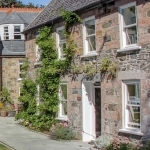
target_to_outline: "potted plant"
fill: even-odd
[[[3,104],[4,103],[0,102],[0,112],[1,114],[1,110],[3,106]]]
[[[13,103],[13,102],[10,96],[9,90],[5,87],[4,87],[1,92],[0,95],[1,102],[9,109],[12,107]]]

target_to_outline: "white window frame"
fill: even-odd
[[[9,38],[9,26],[7,25],[8,26],[3,26],[4,36],[4,40],[8,40],[9,40],[10,36]],[[8,32],[5,32],[5,28],[7,27],[8,28]],[[7,38],[8,36],[8,39]]]
[[[141,103],[140,88],[140,80],[126,80],[128,81],[123,81],[122,84],[122,109],[123,107],[122,112],[122,119],[123,117],[122,122],[123,120],[122,124],[123,126],[121,127],[123,128],[118,131],[130,133],[141,135],[142,135],[141,130]],[[139,128],[133,127],[128,127],[129,121],[128,122],[129,118],[129,109],[128,111],[127,106],[129,106],[129,104],[127,104],[128,99],[127,92],[127,85],[131,85],[134,84],[139,84],[139,95],[140,99],[139,97],[140,101],[139,99],[140,104],[135,106],[139,106],[140,108],[140,124],[136,123],[135,124],[140,126]],[[131,121],[130,124],[132,124]],[[134,123],[133,124],[134,126]]]
[[[41,62],[41,51],[40,47],[36,44],[36,62]]]
[[[23,64],[24,63],[19,61],[18,68],[18,80],[22,80],[21,75],[21,67]]]
[[[120,38],[121,40],[120,41],[121,49],[129,49],[127,48],[134,50],[131,48],[136,47],[137,49],[138,45],[138,29],[137,32],[137,43],[133,44],[126,45],[126,35],[124,29],[125,28],[136,26],[137,29],[137,13],[136,2],[132,2],[130,3],[129,3],[125,5],[119,7],[120,16],[119,14],[120,20]],[[135,6],[136,16],[136,23],[131,25],[128,25],[124,27],[123,23],[124,23],[123,19],[122,10],[126,8],[131,7],[131,6]]]
[[[60,59],[64,59],[65,57],[66,56],[62,54],[60,46],[60,38],[58,32],[58,31],[63,30],[65,30],[65,27],[63,26],[56,29],[57,36],[56,34],[56,39],[58,52],[58,58]],[[67,43],[67,39],[63,41],[63,43]]]
[[[68,101],[68,97],[67,98],[67,100],[62,100],[61,95],[61,91],[60,90],[61,90],[59,86],[59,106],[58,118],[64,120],[62,119],[67,120],[67,115],[63,115],[62,110],[62,106],[63,106],[61,102],[66,101],[67,102]],[[67,87],[67,96],[68,96],[68,90],[68,86],[66,82],[62,83],[59,84],[61,85],[66,85]]]
[[[84,55],[91,55],[96,54],[96,49],[92,51],[87,50],[89,49],[88,44],[87,35],[86,33],[86,29],[85,22],[91,20],[93,20],[94,19],[95,21],[95,16],[91,16],[86,18],[83,20],[83,43],[84,51]],[[88,36],[88,37],[93,36],[95,35],[95,42],[96,44],[96,23],[95,26],[95,34],[89,35],[91,36]],[[96,48],[96,45],[95,46]]]
[[[14,30],[14,34],[13,37],[14,35],[14,40],[21,40],[22,39],[21,30],[21,25],[15,25],[13,26]],[[15,27],[20,27],[20,32],[15,32]],[[15,39],[15,35],[19,35],[20,37],[20,39]]]

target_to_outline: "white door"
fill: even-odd
[[[83,133],[82,137],[83,141],[90,141],[96,138],[96,135],[98,131],[97,130],[99,126],[98,124],[97,126],[97,119],[101,119],[102,118],[97,118],[96,112],[97,114],[98,107],[96,107],[94,106],[98,103],[94,100],[96,100],[96,95],[98,95],[98,88],[100,92],[100,88],[99,87],[95,87],[93,82],[84,82],[82,85],[82,101],[83,117]],[[101,110],[102,109],[98,110],[101,111]]]

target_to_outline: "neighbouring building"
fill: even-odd
[[[25,37],[23,33],[22,35],[22,32],[26,26],[30,24],[33,19],[43,10],[39,8],[17,8],[12,5],[12,7],[10,8],[0,8],[0,39],[0,51],[1,49],[0,58],[0,89],[1,91],[3,87],[8,87],[6,88],[10,91],[10,95],[15,104],[15,106],[18,102],[18,98],[20,94],[21,72],[21,66],[23,63],[25,59]]]
[[[64,28],[64,24],[62,19],[58,12],[60,8],[76,12],[84,22],[75,26],[74,27],[73,39],[77,46],[77,57],[75,61],[78,64],[86,65],[87,63],[91,64],[95,67],[100,67],[102,60],[106,57],[117,63],[118,67],[117,76],[114,80],[102,80],[101,73],[97,73],[93,78],[86,78],[83,73],[79,74],[74,81],[69,75],[61,79],[60,89],[65,87],[67,94],[67,99],[62,103],[60,97],[58,120],[70,120],[72,124],[77,130],[78,137],[84,141],[89,141],[99,135],[108,134],[114,136],[120,135],[130,137],[133,141],[144,139],[142,140],[150,139],[150,56],[150,2],[146,0],[70,0],[52,0],[45,8],[24,31],[27,37],[26,44],[26,55],[31,63],[30,70],[30,75],[35,79],[35,70],[40,62],[39,55],[39,49],[35,42],[36,34],[38,29],[45,25],[49,26],[53,26],[53,33],[58,50],[58,55],[60,59],[63,57],[63,50],[62,46],[65,42],[65,37],[63,36]]]

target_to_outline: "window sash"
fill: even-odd
[[[58,41],[58,46],[59,54],[59,58],[65,58],[64,50],[63,49],[63,45],[67,43],[66,40],[66,36],[65,35],[61,37],[62,36],[58,33],[66,33],[63,31],[65,31],[64,27],[59,28],[57,29]],[[62,39],[62,37],[63,37],[63,38]]]
[[[121,21],[121,31],[122,29],[121,33],[122,41],[122,45],[123,49],[125,47],[133,46],[136,46],[138,42],[138,37],[137,22],[137,15],[136,4],[137,3],[134,2],[130,3],[126,5],[120,7]],[[125,25],[124,21],[123,10],[131,7],[135,7],[135,23],[132,24],[132,23],[128,25]],[[127,28],[131,28],[134,27],[136,28],[135,31],[136,32],[132,38],[129,34],[126,33],[129,31],[125,31],[129,29]]]
[[[125,121],[124,119],[125,128],[134,129],[135,131],[135,129],[139,130],[140,129],[141,119],[140,100],[140,83],[138,82],[134,82],[130,81],[132,82],[125,82],[124,85],[124,95],[125,93],[124,98],[124,115]],[[132,92],[132,95],[134,95],[135,93],[135,96],[129,96],[128,85],[135,85],[135,90],[134,94]],[[130,97],[135,97],[135,99],[130,99]]]
[[[19,26],[14,26],[14,39],[21,39],[21,27]],[[15,28],[17,28],[19,29],[19,31],[15,31]],[[20,28],[18,28],[18,27],[19,27]]]
[[[4,29],[4,39],[9,39],[9,30],[8,26],[5,26]]]
[[[84,34],[84,41],[85,39],[84,45],[86,55],[88,53],[94,53],[92,52],[96,51],[96,35],[95,31],[96,33],[95,21],[95,17],[93,16],[89,17],[84,19],[84,26],[83,30]],[[90,30],[90,28],[88,33],[88,28],[90,25],[93,26],[94,24],[94,28],[91,29],[91,32]],[[89,22],[89,26],[88,26],[87,22]],[[90,35],[90,31],[91,33]]]
[[[59,107],[59,117],[66,117],[67,115],[67,95],[68,97],[67,93],[68,95],[67,91],[68,93],[67,88],[69,87],[67,87],[67,83],[60,83],[59,92],[59,104],[60,102]],[[65,88],[66,92],[65,90],[65,95],[63,95],[63,90],[61,89],[62,87],[60,86],[66,86]],[[65,103],[66,106],[64,106]]]

